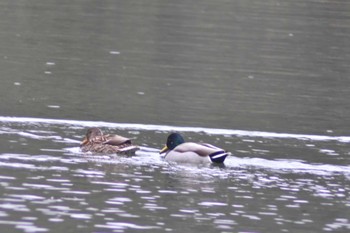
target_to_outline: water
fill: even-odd
[[[75,232],[124,232],[142,230],[157,232],[186,230],[192,232],[202,231],[207,232],[309,232],[347,231],[350,227],[349,218],[350,204],[349,200],[350,174],[348,143],[350,137],[325,137],[314,135],[303,135],[214,129],[210,128],[197,128],[84,121],[72,121],[52,119],[1,117],[2,126],[0,133],[2,138],[1,147],[5,152],[0,155],[1,179],[1,223],[7,229],[34,232],[69,229]],[[165,138],[170,129],[182,132],[186,137],[201,140],[212,139],[218,145],[222,145],[236,154],[226,160],[225,166],[204,166],[169,164],[159,156],[157,148],[161,148],[163,141],[157,138]],[[136,137],[135,142],[143,146],[136,157],[100,156],[81,154],[78,146],[85,129],[93,125],[114,132],[124,132],[125,136]],[[287,151],[289,159],[285,159]]]
[[[348,232],[350,228],[350,145],[349,125],[350,3],[346,1],[224,1],[106,1],[25,1],[13,0],[0,2],[0,218],[1,232],[207,232]],[[180,131],[188,140],[209,142],[233,152],[223,166],[202,166],[174,164],[163,161],[158,153],[170,131]],[[133,138],[142,148],[135,157],[81,155],[78,146],[87,128],[92,126]]]

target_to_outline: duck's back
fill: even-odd
[[[190,142],[186,142],[179,145],[172,150],[168,152],[169,153],[165,156],[165,160],[169,161],[180,162],[201,163],[209,163],[210,161],[209,155],[221,149],[213,146],[211,147],[207,146],[207,145]]]
[[[185,142],[174,148],[174,151],[181,152],[181,153],[186,152],[193,152],[200,156],[202,156],[204,157],[221,150],[223,150],[210,144],[204,144],[189,142]]]
[[[208,156],[200,156],[194,152],[190,151],[186,152],[181,152],[171,151],[165,156],[165,160],[168,161],[183,163],[210,163],[210,160]]]
[[[229,153],[220,148],[217,147],[210,144],[203,144],[190,142],[186,142],[179,145],[172,150],[167,153],[165,160],[170,161],[178,162],[201,163],[211,163],[209,162],[218,163],[223,163],[225,159],[229,154]]]

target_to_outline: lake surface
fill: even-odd
[[[285,232],[350,232],[350,69],[350,2],[345,0],[333,1],[225,1],[133,1],[55,1],[51,0],[25,1],[13,0],[0,3],[0,213],[0,232],[238,232],[242,233]],[[232,152],[224,166],[202,166],[167,163],[157,154],[171,131],[181,132],[187,140],[209,142]],[[100,127],[106,132],[130,137],[143,148],[132,158],[110,155],[95,156],[81,153],[78,146],[88,127]]]

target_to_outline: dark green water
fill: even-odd
[[[135,1],[34,1],[3,1],[1,5],[0,44],[1,104],[2,115],[97,120],[105,121],[179,125],[266,131],[327,134],[328,129],[340,135],[348,134],[350,69],[349,24],[350,4],[346,1],[323,2],[319,1],[192,1],[188,2],[152,1],[145,2]],[[49,106],[60,106],[59,110]]]
[[[132,0],[60,1],[24,1],[14,0],[0,2],[0,225],[3,232],[209,232],[348,232],[350,228],[350,169],[349,165],[350,73],[350,3],[346,0],[332,1],[234,1],[136,1]],[[181,131],[188,140],[209,142],[231,151],[234,156],[228,158],[225,167],[204,167],[167,164],[156,153],[163,146],[169,131]],[[98,126],[108,132],[121,134],[135,139],[136,143],[144,147],[136,158],[124,158],[113,156],[89,157],[80,153],[78,146],[87,127]]]

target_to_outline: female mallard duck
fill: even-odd
[[[108,135],[110,134],[103,135],[102,131],[98,128],[91,128],[87,131],[86,135],[80,145],[81,150],[84,152],[102,153],[107,154],[111,154],[115,153],[122,154],[133,154],[136,150],[140,150],[138,146],[132,145],[131,139],[127,138],[117,135]]]
[[[201,163],[209,163],[207,162],[216,163],[223,163],[225,159],[230,153],[222,149],[209,144],[201,143],[186,142],[180,134],[176,133],[173,133],[168,136],[167,140],[166,145],[160,152],[160,154],[165,153],[165,160],[170,161],[178,162]]]

